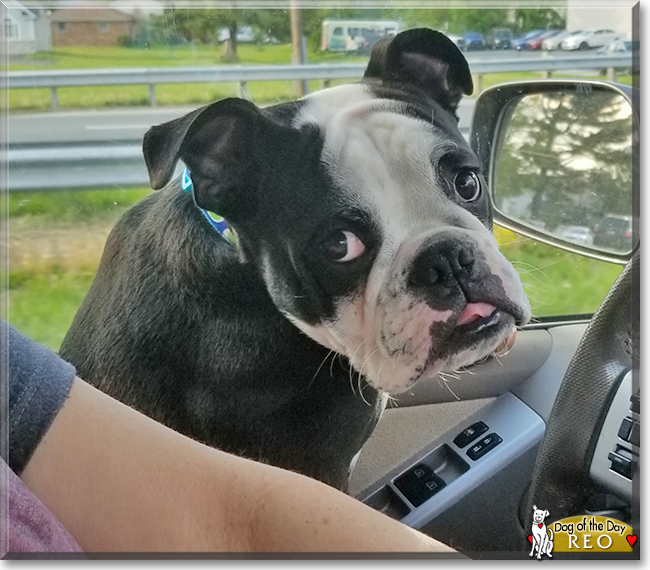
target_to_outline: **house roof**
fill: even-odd
[[[90,8],[69,8],[55,11],[51,16],[51,22],[130,22],[135,21],[133,17],[113,9],[101,8],[94,9]]]

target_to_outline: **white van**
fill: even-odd
[[[333,51],[354,52],[360,49],[365,39],[370,36],[395,36],[401,29],[401,25],[398,21],[376,20],[324,20],[322,24],[322,37],[321,50]]]

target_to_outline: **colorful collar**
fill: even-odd
[[[232,230],[228,226],[224,218],[210,211],[199,208],[212,227],[224,238],[229,242],[235,246],[237,242],[236,237]],[[182,177],[182,190],[185,192],[191,193],[193,189],[193,185],[190,174],[187,168],[185,168]]]

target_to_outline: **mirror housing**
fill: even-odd
[[[577,80],[538,80],[500,84],[485,90],[476,101],[470,134],[470,144],[479,159],[488,183],[496,223],[506,228],[526,236],[571,252],[606,261],[623,264],[627,263],[638,247],[639,177],[639,124],[638,99],[633,88],[601,81]],[[592,97],[596,100],[596,94],[602,99],[608,96],[623,99],[631,108],[630,165],[629,216],[608,216],[606,210],[601,212],[602,220],[616,218],[627,219],[629,244],[606,247],[583,239],[581,244],[576,235],[570,236],[565,226],[564,233],[558,228],[545,229],[544,224],[523,216],[514,216],[503,207],[504,175],[500,181],[497,177],[499,163],[508,139],[512,142],[517,137],[512,135],[515,129],[508,130],[517,105],[527,97],[552,99],[554,95],[567,93],[571,96]],[[571,215],[571,199],[559,206],[564,216]],[[591,220],[590,226],[598,230],[598,215],[595,222]],[[578,191],[586,192],[588,188],[579,188],[580,183],[576,182]],[[523,189],[519,198],[525,198]],[[588,227],[574,228],[586,231]],[[535,176],[528,172],[529,179]],[[595,236],[584,236],[594,240]],[[583,219],[587,216],[581,211]]]

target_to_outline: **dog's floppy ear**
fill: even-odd
[[[172,177],[177,162],[180,158],[189,169],[194,187],[194,197],[200,207],[225,215],[229,213],[235,214],[233,197],[237,197],[237,202],[241,202],[240,191],[256,188],[261,166],[258,162],[260,140],[273,125],[253,103],[241,99],[231,98],[214,103],[173,121],[153,127],[146,133],[143,143],[143,150],[152,188],[159,189],[166,185]]]
[[[206,110],[206,106],[190,113],[185,116],[166,123],[154,126],[145,133],[143,141],[143,154],[149,175],[151,187],[155,190],[163,188],[172,178],[179,156],[180,147],[189,128],[197,116]]]
[[[470,95],[473,91],[473,82],[467,61],[455,44],[443,34],[426,28],[417,28],[400,33],[391,40],[380,40],[374,44],[364,78],[374,78],[389,82],[402,84],[420,89],[444,105],[455,110],[463,94]]]

